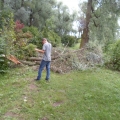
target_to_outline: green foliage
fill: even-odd
[[[76,31],[73,27],[73,22],[75,21],[76,17],[77,16],[75,11],[72,13],[70,13],[69,8],[66,6],[61,3],[63,2],[58,2],[56,6],[56,8],[54,12],[55,12],[55,17],[54,15],[55,20],[54,18],[54,23],[56,27],[55,28],[55,32],[61,37],[64,35],[66,35],[70,33],[70,32],[75,33]]]
[[[15,52],[16,57],[20,58],[21,59],[26,58],[26,51],[25,53],[24,48],[28,45],[30,40],[32,36],[30,32],[23,33],[21,32],[19,33],[17,33],[17,38],[15,42],[15,46],[16,54]],[[28,54],[29,54],[29,53],[28,52]]]
[[[23,11],[23,10],[19,13],[22,13],[24,16],[25,12],[27,16],[27,12],[29,16],[28,19],[25,19],[27,24],[26,25],[32,26],[32,25],[37,27],[42,30],[42,29],[45,25],[46,20],[51,17],[51,14],[53,14],[53,9],[52,9],[54,6],[56,2],[54,1],[56,0],[50,0],[48,1],[44,0],[46,1],[38,0],[30,0],[32,1],[26,0],[28,1],[23,1],[24,4],[22,5],[20,9],[21,9],[22,7],[26,9]],[[19,14],[18,15],[19,17]],[[17,19],[17,16],[16,17]]]
[[[66,36],[63,36],[61,41],[63,42],[61,43],[70,47],[72,47],[76,41],[76,37],[68,35],[64,35]]]
[[[29,18],[29,13],[25,8],[21,6],[21,8],[16,11],[15,16],[16,21],[17,19],[25,23],[27,23],[27,22]]]
[[[6,46],[5,42],[2,37],[1,39],[0,37],[0,74],[3,73],[5,73],[7,68],[8,68],[8,64],[7,60],[5,56],[6,56],[6,50],[5,52]]]
[[[11,12],[7,10],[2,10],[0,13],[0,28],[2,28],[7,25],[8,25],[10,18]]]
[[[96,40],[100,42],[98,43],[106,44],[111,41],[112,41],[116,40],[117,34],[115,34],[119,31],[118,26],[118,20],[120,13],[119,2],[115,0],[102,0],[98,1],[94,0],[90,2],[93,2],[92,3],[92,7],[90,8],[93,8],[89,10],[89,15],[91,12],[91,17],[89,23],[89,39],[90,41],[94,41]],[[84,17],[86,13],[87,4],[84,3],[82,6],[82,10],[81,10],[82,12],[80,12],[80,18],[82,19],[79,19],[79,27],[83,29],[85,28],[85,24],[86,18]],[[83,12],[83,16],[81,13]],[[91,1],[87,1],[89,2]]]
[[[118,21],[118,16],[119,16],[117,11],[119,11],[119,7],[116,5],[119,3],[115,1],[117,0],[111,0],[113,1],[108,0],[104,1],[100,1],[100,3],[99,3],[95,1],[93,3],[94,8],[96,5],[96,10],[93,12],[91,20],[89,25],[90,29],[90,39],[92,40],[96,40],[96,39],[100,42],[105,43],[105,44],[116,39],[116,33],[118,25],[117,23]],[[97,4],[101,4],[100,6]]]
[[[13,18],[13,14],[8,11],[2,11],[0,17],[0,24],[1,22],[0,27],[1,27],[0,32],[0,72],[5,72],[8,67],[8,62],[5,56],[9,54],[14,53],[14,46],[13,44],[15,40],[14,24]]]
[[[120,41],[119,39],[116,43],[112,44],[109,45],[108,48],[109,46],[107,53],[107,58],[108,58],[106,62],[106,64],[108,67],[113,69],[116,70],[120,71]]]
[[[25,27],[23,28],[23,32],[27,32],[27,31],[31,32],[31,33],[33,36],[31,40],[28,42],[34,44],[35,45],[39,48],[42,48],[42,44],[41,39],[45,37],[49,39],[47,40],[52,43],[53,46],[56,46],[60,44],[61,43],[61,39],[56,33],[51,30],[49,30],[50,25],[49,27],[48,24],[50,21],[47,21],[46,27],[44,27],[44,29],[40,32],[37,27],[32,26],[30,27]]]
[[[113,51],[113,59],[112,57],[113,66],[115,70],[119,70],[120,72],[120,40],[116,42],[115,47]]]
[[[55,0],[6,0],[4,1],[5,0],[1,1],[3,5],[3,8],[8,9],[12,11],[13,11],[14,15],[14,21],[19,20],[27,26],[36,26],[41,32],[46,26],[50,28],[48,29],[51,30],[58,34],[61,37],[63,35],[69,34],[70,32],[74,33],[77,31],[72,27],[73,25],[73,23],[76,18],[77,15],[76,14],[77,12],[70,13],[70,12],[67,6],[66,6],[61,3],[57,3],[57,1]],[[33,38],[33,41],[30,43],[34,43],[40,45],[42,45],[36,40],[39,38],[43,38],[41,37],[37,37],[37,38]],[[3,10],[2,8],[1,12]],[[17,5],[16,3],[17,1]],[[36,37],[36,35],[34,36]],[[45,37],[44,35],[43,37]],[[55,42],[54,44],[56,44]],[[0,20],[1,21],[1,18]],[[0,23],[1,25],[1,22]],[[33,35],[33,32],[32,33]]]
[[[41,48],[42,47],[41,38],[42,40],[42,35],[39,31],[37,27],[32,26],[28,27],[27,26],[23,28],[23,31],[24,33],[29,31],[32,35],[33,36],[30,40],[29,43],[31,43],[38,46],[38,48]]]
[[[0,31],[0,36],[4,41],[6,45],[7,50],[6,48],[6,54],[14,53],[14,44],[13,44],[16,39],[16,37],[14,29],[14,24],[15,26],[13,18],[13,13],[7,12],[6,12],[5,16],[2,17],[2,29]]]
[[[24,47],[25,56],[27,57],[31,57],[36,56],[36,52],[35,51],[36,45],[30,44]]]
[[[35,35],[35,37],[39,35],[39,31],[37,27],[31,26],[29,27],[27,26],[22,29],[22,30],[24,33],[29,31],[30,32],[31,32],[34,37]]]
[[[42,32],[42,36],[48,38],[48,41],[51,42],[54,47],[58,46],[61,42],[61,40],[60,36],[57,35],[54,31],[50,30],[49,29],[45,27]]]

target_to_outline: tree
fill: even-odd
[[[15,22],[17,20],[19,20],[25,24],[26,25],[39,27],[37,28],[42,29],[45,24],[45,21],[49,18],[50,18],[53,11],[53,7],[55,6],[56,2],[55,0],[48,0],[50,1],[46,0],[42,1],[43,0],[3,0],[5,1],[1,3],[4,4],[5,8],[8,9],[14,13]]]
[[[89,25],[91,17],[92,1],[93,0],[88,0],[87,8],[86,17],[85,28],[83,29],[83,33],[81,39],[81,41],[80,48],[84,47],[87,42],[88,44],[89,38]]]
[[[31,26],[35,26],[39,28],[40,30],[43,29],[43,28],[45,25],[46,20],[50,18],[52,15],[53,10],[52,9],[55,5],[56,4],[55,0],[48,0],[50,1],[46,0],[43,1],[39,0],[32,0],[30,1],[26,1],[26,3],[24,5],[25,9],[29,12],[29,17],[27,23],[27,25]]]
[[[116,34],[118,25],[117,20],[118,22],[118,18],[120,11],[118,3],[118,1],[114,0],[110,1],[112,0],[107,0],[105,1],[100,1],[99,3],[97,2],[93,2],[92,12],[92,16],[91,21],[89,26],[91,30],[90,31],[90,35],[91,41],[92,39],[94,40],[96,39],[100,42],[98,43],[107,44],[111,41],[114,41],[116,38]],[[98,9],[95,9],[96,8]]]
[[[120,12],[119,1],[113,0],[104,0],[96,1],[88,0],[86,14],[85,22],[86,20],[86,26],[83,30],[83,33],[81,38],[82,40],[80,47],[80,48],[86,46],[84,45],[90,41],[88,40],[97,40],[99,43],[106,44],[110,41],[113,40],[111,41],[115,40],[116,36],[117,28],[118,24],[117,26],[118,17],[120,14]]]
[[[59,36],[61,36],[69,34],[69,33],[74,31],[73,26],[72,28],[73,24],[73,23],[76,18],[76,12],[74,12],[70,14],[70,12],[67,6],[63,5],[63,3],[62,2],[58,2],[55,9],[55,16],[54,14],[55,18],[55,22],[54,22],[56,26],[55,30],[56,34],[57,32]]]
[[[42,31],[46,25],[46,21],[51,19],[53,21],[52,23],[54,27],[48,29],[51,29],[60,36],[64,35],[65,34],[75,33],[76,32],[74,28],[73,30],[73,23],[76,17],[76,13],[75,12],[70,14],[70,12],[67,6],[63,5],[62,2],[58,2],[57,4],[56,0],[5,0],[5,2],[3,3],[6,9],[8,9],[14,13],[14,21],[19,20],[26,25],[30,27],[33,26],[37,27],[40,31]]]

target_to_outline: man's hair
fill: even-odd
[[[47,39],[46,38],[42,38],[42,42],[43,40],[47,41]]]

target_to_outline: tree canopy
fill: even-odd
[[[79,21],[80,22],[82,22],[82,24],[85,24],[85,27],[83,27],[83,31],[84,31],[82,35],[82,40],[83,44],[80,46],[82,47],[90,40],[96,40],[100,42],[98,43],[106,43],[112,40],[114,40],[116,39],[116,35],[118,26],[118,22],[117,22],[120,15],[120,2],[116,0],[102,0],[98,1],[92,0],[88,0],[88,2],[86,5],[85,2],[81,8],[84,8],[85,5],[87,9],[82,9],[83,13],[87,15],[82,17],[81,17]],[[88,26],[88,32],[85,30]],[[86,37],[88,35],[90,37]],[[84,22],[81,21],[85,20],[84,21]],[[87,35],[86,34],[87,33]]]

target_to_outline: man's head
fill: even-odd
[[[42,41],[43,44],[47,42],[47,39],[45,38],[43,38]]]

